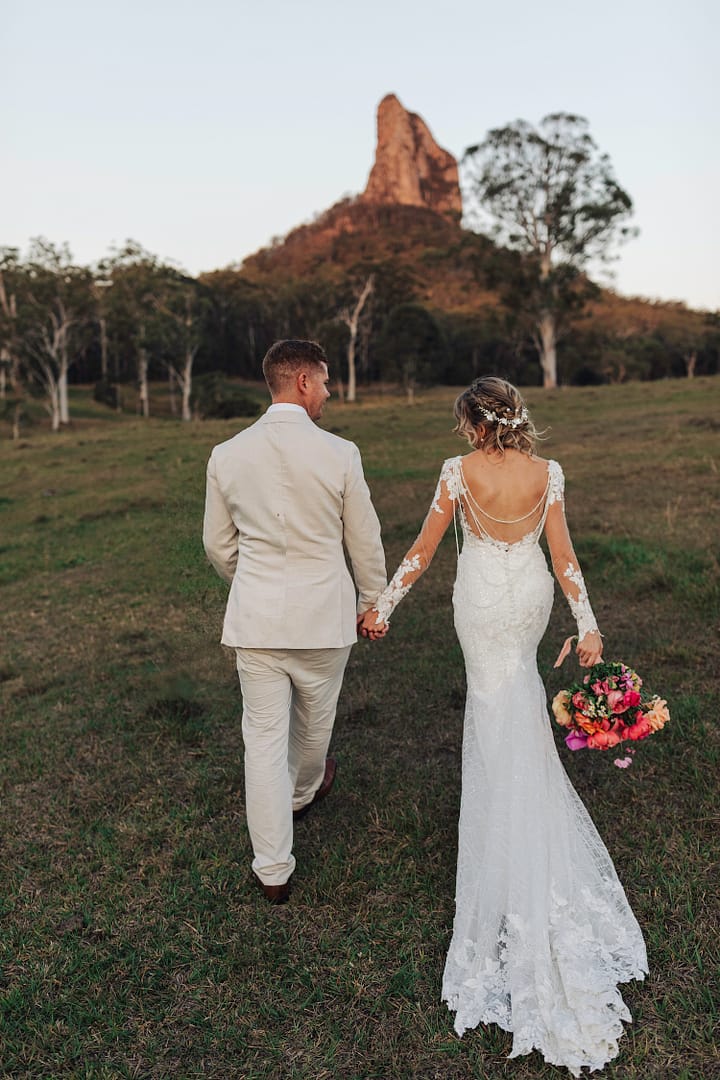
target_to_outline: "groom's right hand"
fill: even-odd
[[[372,608],[358,616],[357,625],[359,633],[363,636],[372,640],[377,640],[385,636],[389,628],[388,624],[380,619],[376,609]]]

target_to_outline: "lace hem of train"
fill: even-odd
[[[573,909],[565,899],[553,893],[547,930],[540,941],[524,918],[512,913],[502,917],[497,931],[480,943],[467,939],[451,944],[443,981],[442,998],[456,1014],[454,1027],[459,1036],[481,1023],[495,1023],[513,1035],[511,1059],[538,1049],[548,1063],[566,1067],[574,1077],[580,1077],[582,1068],[601,1069],[618,1054],[618,1039],[624,1034],[623,1021],[632,1021],[617,984],[644,978],[648,964],[641,936],[618,925],[616,908],[584,890],[582,910]],[[614,889],[612,881],[605,882],[611,893]]]

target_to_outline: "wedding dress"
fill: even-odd
[[[512,525],[492,517],[473,500],[459,456],[444,463],[433,502],[420,536],[375,606],[385,621],[429,563],[451,517],[459,518],[463,537],[453,594],[455,625],[466,665],[467,688],[462,759],[462,785],[454,926],[443,978],[442,997],[454,1013],[457,1034],[491,1021],[513,1034],[511,1058],[539,1049],[548,1063],[567,1067],[576,1078],[584,1066],[598,1070],[617,1054],[624,1022],[632,1019],[616,984],[644,977],[648,964],[642,935],[607,851],[559,759],[552,736],[544,686],[537,671],[536,650],[547,626],[555,587],[539,542],[549,509],[558,500],[564,509],[564,478],[558,462],[550,461],[543,499],[521,520],[537,518],[532,530],[513,543],[491,537],[489,524]],[[596,626],[579,567],[571,562],[561,573],[563,589],[578,623],[580,637]]]

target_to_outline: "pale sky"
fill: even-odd
[[[373,160],[376,104],[389,91],[425,119],[438,142],[458,157],[489,130],[521,117],[535,124],[548,112],[567,111],[585,116],[598,146],[610,155],[619,181],[634,199],[640,237],[624,247],[613,271],[619,292],[720,308],[720,210],[719,76],[720,6],[715,0],[609,0],[604,4],[578,4],[576,0],[431,0],[194,0],[122,0],[1,0],[0,69],[2,166],[0,244],[24,247],[35,234],[68,243],[79,262],[92,262],[126,237],[196,273],[234,263],[351,193],[363,190]]]

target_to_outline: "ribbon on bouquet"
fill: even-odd
[[[572,635],[566,639],[556,660],[553,666],[556,668],[560,667],[571,651],[572,642],[577,639],[577,635]]]

